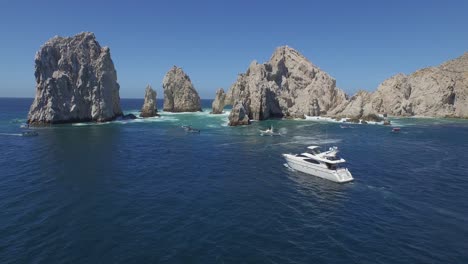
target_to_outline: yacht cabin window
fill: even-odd
[[[332,164],[326,163],[328,169],[332,170],[336,170],[340,168],[339,164]]]
[[[320,149],[316,148],[314,149],[308,149],[308,153],[315,155],[320,154],[321,153]]]

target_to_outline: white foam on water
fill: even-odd
[[[211,124],[210,124],[205,127],[212,128],[218,128],[223,125]]]
[[[330,139],[322,137],[301,136],[300,136],[293,136],[293,138],[291,139],[295,140],[289,143],[294,143],[308,145],[316,145],[335,144],[341,142],[341,139]]]
[[[22,136],[22,134],[18,133],[0,133],[0,135],[7,136]]]
[[[162,122],[176,122],[180,120],[176,117],[166,116],[161,116],[159,117],[154,117],[140,118],[129,120],[122,121],[120,122],[127,123],[143,123]]]
[[[322,122],[339,123],[343,123],[357,125],[364,125],[360,123],[346,122],[347,119],[346,118],[342,118],[339,120],[333,119],[335,118],[316,116],[304,116],[307,118],[303,119],[298,119],[296,120],[309,121]],[[368,123],[366,124],[377,125],[383,125],[383,121],[381,122],[369,121],[365,121]]]
[[[210,116],[214,117],[221,116],[225,116],[229,115],[230,111],[223,111],[223,113],[219,114],[211,114],[211,109],[203,109],[203,111],[191,112],[171,112],[159,111],[158,113],[162,115],[185,115],[204,116]]]
[[[73,123],[70,125],[75,126],[99,126],[111,124],[111,123],[115,121],[109,121],[107,122],[89,122],[77,123]]]
[[[88,126],[91,124],[87,123],[73,123],[72,126]]]
[[[299,120],[310,121],[327,122],[332,122],[336,123],[343,122],[344,119],[336,120],[332,118],[328,117],[314,116],[307,116],[306,114],[305,119],[297,119]]]
[[[12,123],[26,123],[27,121],[27,119],[23,119],[18,118],[14,119],[13,119],[9,122]]]
[[[220,117],[228,117],[231,112],[232,111],[224,111],[220,114],[212,114],[207,111],[206,114],[209,117],[217,118]]]

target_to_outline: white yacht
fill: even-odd
[[[347,168],[340,166],[346,161],[338,156],[338,147],[331,147],[328,151],[322,152],[318,146],[309,146],[306,152],[299,154],[282,154],[286,160],[289,167],[295,170],[336,182],[342,183],[352,181],[353,179],[352,175]]]

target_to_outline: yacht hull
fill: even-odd
[[[317,166],[306,161],[293,155],[287,154],[283,154],[283,156],[286,160],[288,166],[295,170],[311,175],[325,179],[335,182],[342,183],[349,182],[353,180],[352,174],[345,168],[335,170],[331,170]]]

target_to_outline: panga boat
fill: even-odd
[[[198,129],[196,129],[189,125],[185,125],[181,127],[188,133],[200,133],[200,130]]]
[[[264,130],[260,130],[260,135],[263,136],[279,136],[282,134],[274,132],[274,129],[272,125],[269,129]]]
[[[38,132],[34,131],[25,131],[21,133],[22,136],[27,137],[37,136],[39,135]]]
[[[392,132],[396,133],[401,131],[402,130],[398,127],[394,127],[392,130]]]
[[[295,170],[336,182],[341,183],[352,181],[353,179],[352,175],[348,169],[340,165],[346,162],[346,161],[338,156],[338,147],[331,147],[328,151],[322,152],[318,146],[308,146],[306,152],[299,154],[282,154],[285,159],[286,159],[288,166]]]

